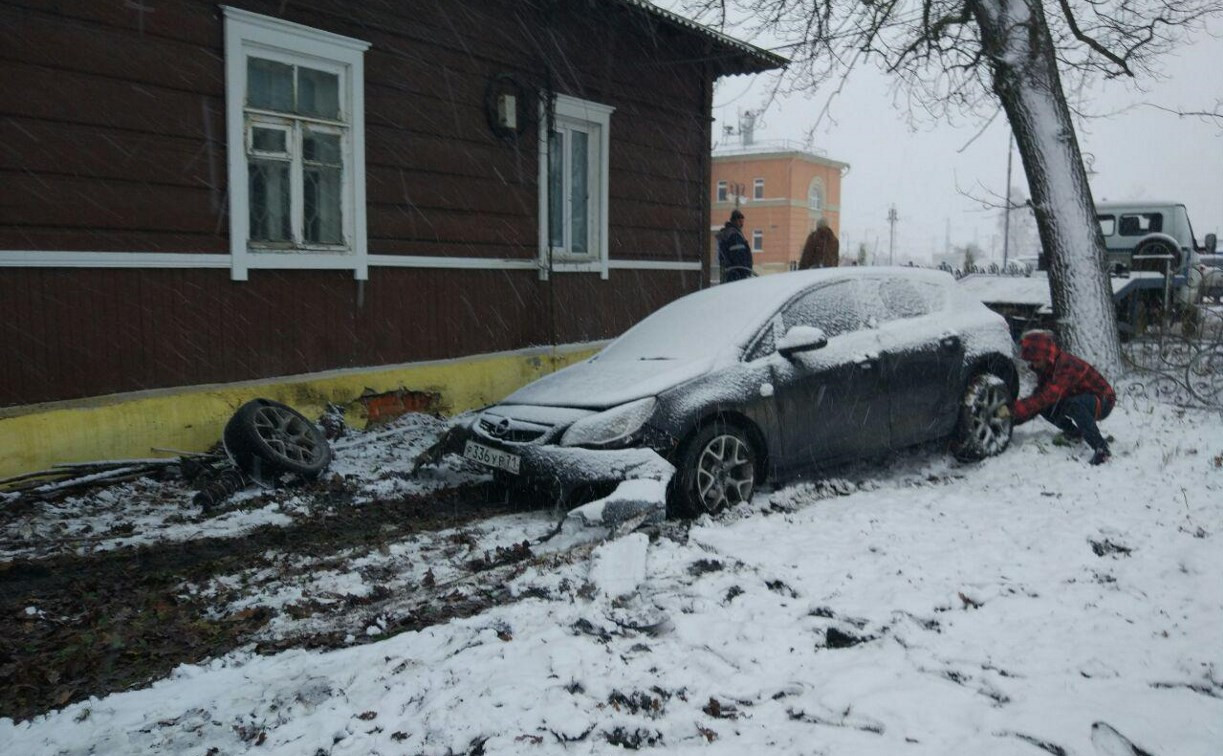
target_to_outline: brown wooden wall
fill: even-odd
[[[365,58],[368,231],[371,254],[535,259],[537,239],[537,155],[533,130],[517,144],[498,139],[488,128],[483,101],[490,76],[507,73],[530,88],[550,81],[556,91],[612,105],[609,229],[611,258],[700,262],[707,214],[710,75],[704,43],[614,3],[495,0],[366,0],[235,0],[228,4],[371,42]],[[374,267],[360,299],[351,271],[251,271],[249,282],[231,282],[228,270],[0,268],[0,407],[165,386],[228,381],[433,358],[611,337],[666,302],[701,285],[698,272],[613,270],[606,282],[594,274],[557,274],[543,283],[534,272]],[[225,253],[229,250],[222,11],[209,0],[161,0],[136,4],[50,0],[0,0],[0,250]]]

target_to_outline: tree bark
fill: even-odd
[[[1029,184],[1040,240],[1047,259],[1052,302],[1061,345],[1093,364],[1110,378],[1119,375],[1122,369],[1120,345],[1111,290],[1105,268],[1104,243],[1070,113],[1062,90],[1055,52],[1040,0],[980,0],[972,5],[985,53],[990,61],[993,90],[1008,116]]]

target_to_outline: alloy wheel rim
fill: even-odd
[[[746,501],[750,498],[754,484],[754,466],[748,446],[738,436],[723,434],[712,438],[701,452],[696,464],[696,487],[698,496],[706,511],[713,513],[731,505]]]
[[[296,415],[277,407],[267,406],[258,409],[254,414],[253,423],[256,432],[269,448],[284,459],[303,464],[311,464],[321,460],[321,450],[310,431],[308,423]]]
[[[1009,439],[1012,426],[1011,416],[999,417],[997,411],[1008,403],[1006,392],[999,385],[990,385],[977,395],[972,408],[970,434],[981,450],[988,454],[999,453]]]

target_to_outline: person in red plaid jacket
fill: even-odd
[[[1093,366],[1075,355],[1059,349],[1050,331],[1028,331],[1020,339],[1020,356],[1036,374],[1038,381],[1036,388],[1031,395],[1016,402],[1013,409],[1014,424],[1021,424],[1039,415],[1059,427],[1069,440],[1085,439],[1094,451],[1089,464],[1098,465],[1108,461],[1111,455],[1108,445],[1098,429],[1097,422],[1107,417],[1115,405],[1116,395],[1110,384]]]

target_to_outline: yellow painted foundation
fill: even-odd
[[[0,479],[32,471],[48,469],[58,463],[174,456],[154,449],[203,452],[219,441],[225,424],[238,406],[258,396],[283,402],[313,419],[321,415],[329,403],[344,406],[347,423],[362,428],[368,420],[364,398],[399,391],[434,395],[433,410],[449,415],[496,402],[524,384],[594,354],[603,344],[580,344],[446,360],[329,372],[247,382],[166,389],[0,409]]]

